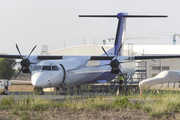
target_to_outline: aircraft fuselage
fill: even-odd
[[[31,80],[32,84],[36,87],[58,87],[63,82],[68,85],[74,86],[88,83],[99,83],[104,80],[108,82],[109,81],[115,78],[116,74],[111,74],[110,76],[111,68],[109,65],[101,66],[85,66],[87,65],[81,66],[76,66],[74,60],[74,63],[69,63],[68,65],[62,64],[69,61],[67,60],[44,60],[46,61],[42,61],[37,64],[32,72],[31,76]],[[122,71],[123,73],[127,73],[127,70],[129,73],[135,71],[135,64],[132,60],[131,62],[125,63],[120,64],[119,67]],[[74,68],[71,67],[74,66]]]

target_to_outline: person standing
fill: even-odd
[[[119,84],[121,87],[124,81],[124,79],[122,75],[120,75],[118,76],[119,82]]]

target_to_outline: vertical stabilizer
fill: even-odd
[[[114,46],[114,55],[121,55],[121,50],[119,50],[120,46],[123,44],[124,38],[126,27],[126,17],[125,19],[124,15],[129,15],[126,13],[121,13],[117,14],[118,21],[118,25],[117,28],[115,41]]]
[[[118,23],[116,35],[114,46],[114,55],[121,55],[121,53],[123,42],[126,29],[126,18],[146,18],[151,17],[149,18],[164,17],[168,17],[165,15],[129,15],[126,13],[119,13],[116,15],[79,15],[79,17],[98,17],[105,18],[103,17],[110,18],[118,18]]]

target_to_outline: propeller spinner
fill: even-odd
[[[121,49],[123,44],[120,45],[122,46],[120,46],[116,56],[114,60],[113,58],[112,61],[103,47],[102,48],[104,52],[108,57],[111,61],[109,65],[112,67],[111,72],[109,76],[108,78],[108,80],[112,73],[115,74],[121,73],[119,74],[123,75],[121,70],[119,68],[119,64],[122,62],[119,62],[117,58],[118,54],[119,53]]]
[[[37,45],[35,46],[34,47],[31,51],[27,58],[23,58],[23,56],[22,56],[18,46],[16,43],[16,47],[20,55],[22,60],[21,61],[20,63],[22,67],[21,68],[15,78],[16,78],[23,69],[24,68],[28,68],[30,64],[34,64],[35,63],[31,63],[28,58],[29,58],[32,52],[33,52]]]

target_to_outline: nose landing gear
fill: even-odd
[[[44,93],[43,88],[39,87],[41,88],[35,87],[34,90],[34,94],[37,95],[43,95]]]

